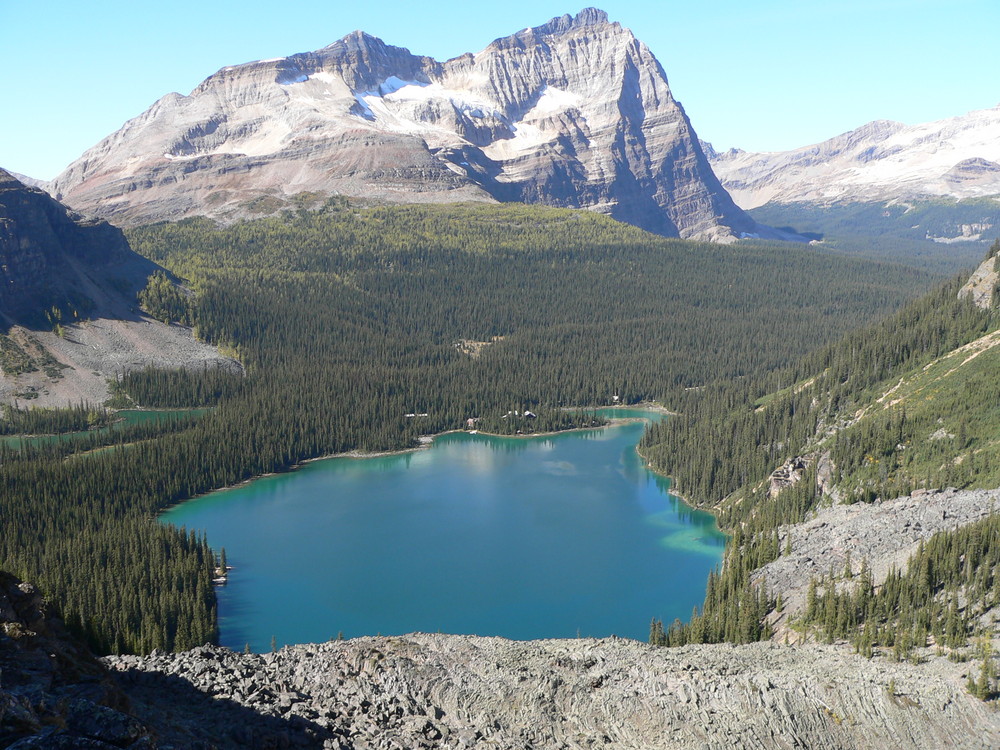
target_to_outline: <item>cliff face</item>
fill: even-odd
[[[388,201],[514,200],[597,210],[664,235],[727,241],[751,233],[767,232],[736,207],[714,175],[682,107],[673,98],[663,70],[646,46],[600,10],[589,9],[495,41],[478,54],[467,54],[442,63],[357,32],[319,51],[221,69],[186,96],[171,94],[89,150],[51,183],[52,192],[70,205],[120,222],[137,223],[200,214],[236,218],[281,207],[283,197],[302,192],[341,194]]]
[[[991,253],[977,268],[959,292],[960,297],[969,296],[978,307],[988,310],[994,301],[994,293],[1000,283],[1000,274],[997,267],[998,257]]]
[[[78,286],[75,278],[83,268],[95,269],[112,267],[135,258],[121,232],[104,221],[84,219],[71,213],[42,190],[26,186],[0,168],[0,311],[15,315],[30,314],[73,295]]]

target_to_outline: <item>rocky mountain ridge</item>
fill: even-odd
[[[596,210],[663,235],[726,241],[749,235],[778,236],[740,211],[716,179],[684,110],[673,97],[662,68],[645,44],[601,11],[590,8],[496,40],[483,50],[440,62],[389,45],[359,30],[318,51],[223,68],[186,96],[170,93],[82,155],[50,184],[51,193],[72,206],[127,225],[201,214],[230,219],[267,213],[295,204],[290,197],[343,195],[388,202],[520,201]]]
[[[781,203],[814,202],[820,203],[901,200],[924,196],[950,196],[958,199],[1000,195],[1000,105],[947,119],[910,126],[886,120],[872,122],[817,144],[782,152],[755,153],[732,149],[723,153],[706,146],[712,167],[737,204],[747,210],[772,201]]]
[[[130,264],[152,266],[131,252],[122,233],[104,221],[83,218],[70,212],[42,190],[24,185],[10,173],[0,169],[0,311],[12,317],[32,317],[42,308],[58,305],[80,293],[80,277],[89,269],[110,270]],[[121,271],[127,276],[131,269]]]

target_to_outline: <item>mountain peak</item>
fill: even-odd
[[[593,7],[589,7],[582,10],[575,16],[568,14],[554,18],[542,25],[531,29],[541,35],[557,35],[573,30],[586,27],[607,24],[609,21],[608,14],[604,11]]]
[[[237,218],[254,214],[249,207],[263,202],[280,210],[287,198],[301,192],[348,195],[389,202],[516,201],[591,209],[664,235],[728,241],[760,232],[759,226],[734,205],[713,174],[685,112],[674,99],[661,66],[646,47],[602,10],[588,8],[494,41],[482,51],[439,62],[357,31],[318,51],[226,69],[224,76],[210,77],[189,96],[163,100],[72,163],[50,186],[72,206],[131,224],[199,214]]]
[[[341,38],[336,44],[341,44],[352,50],[361,49],[366,49],[372,47],[385,47],[386,45],[384,41],[362,30],[356,30]]]

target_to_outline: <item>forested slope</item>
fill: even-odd
[[[590,421],[559,407],[677,397],[718,378],[761,378],[843,331],[885,314],[928,286],[930,278],[913,270],[821,255],[800,247],[730,247],[666,240],[591,214],[521,206],[372,209],[361,211],[333,202],[325,209],[221,228],[202,219],[131,230],[132,247],[182,278],[191,294],[156,276],[140,298],[152,315],[192,323],[200,336],[238,355],[246,367],[246,378],[213,370],[183,373],[131,372],[119,383],[117,401],[162,407],[216,405],[207,417],[100,434],[91,440],[5,452],[0,463],[0,506],[4,513],[0,565],[37,582],[63,606],[68,622],[100,650],[135,651],[193,646],[215,637],[214,596],[209,583],[218,562],[203,540],[154,524],[153,514],[172,503],[264,473],[283,470],[306,458],[355,449],[380,450],[410,447],[418,435],[462,427],[473,416],[483,430],[500,432],[558,429]],[[537,418],[504,419],[506,412],[528,408]]]
[[[703,613],[691,624],[653,633],[658,641],[745,640],[768,636],[768,629],[744,622],[750,602],[757,622],[780,605],[770,593],[749,584],[752,571],[790,551],[789,525],[803,522],[814,508],[834,502],[861,503],[894,498],[935,488],[992,488],[1000,485],[1000,438],[997,433],[1000,380],[1000,319],[995,302],[981,309],[959,291],[965,279],[955,279],[886,320],[860,330],[818,350],[774,378],[721,384],[687,396],[682,417],[655,426],[646,436],[642,450],[656,467],[671,475],[678,490],[695,504],[716,508],[722,525],[735,533],[722,573],[711,584]],[[983,627],[982,614],[998,604],[995,582],[1000,565],[1000,539],[995,518],[991,518],[933,537],[904,570],[893,572],[876,593],[864,560],[829,573],[812,593],[801,623],[816,623],[827,639],[848,638],[869,655],[874,647],[891,647],[902,653],[930,643],[961,647]],[[1000,253],[998,242],[990,256]]]

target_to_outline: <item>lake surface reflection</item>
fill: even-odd
[[[415,631],[497,635],[518,639],[616,635],[645,640],[651,618],[686,619],[702,603],[708,572],[720,562],[725,540],[710,515],[692,510],[668,493],[668,481],[647,470],[635,449],[645,426],[640,421],[537,438],[505,438],[458,433],[437,437],[430,449],[392,456],[324,459],[289,473],[264,478],[185,503],[162,515],[162,521],[206,531],[213,548],[225,547],[232,570],[229,584],[219,589],[221,643],[235,649],[269,650],[272,636],[281,644],[323,641],[338,635],[399,634]]]

